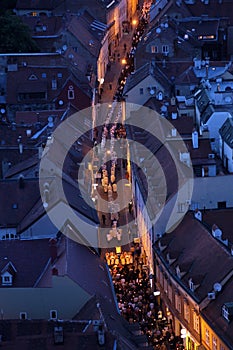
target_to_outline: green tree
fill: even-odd
[[[0,15],[0,53],[9,53],[13,52],[17,53],[22,52],[22,53],[27,52],[39,52],[37,45],[31,37],[30,30],[28,26],[24,24],[20,18],[13,14],[9,12],[5,12],[4,14]]]

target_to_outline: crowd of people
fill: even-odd
[[[139,323],[142,334],[146,335],[148,340],[148,344],[153,346],[156,349],[164,350],[183,349],[180,337],[176,337],[172,329],[171,323],[162,315],[162,311],[152,290],[151,281],[146,263],[146,258],[139,243],[132,243],[130,252],[122,252],[118,254],[111,252],[106,252],[106,258],[112,277],[116,295],[118,302],[119,309],[124,318],[130,323]]]

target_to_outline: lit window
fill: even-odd
[[[213,335],[213,345],[212,349],[215,350],[217,350],[217,340]]]
[[[57,77],[60,78],[62,78],[62,73],[58,72],[60,73],[57,73]]]
[[[175,297],[175,306],[177,310],[181,313],[181,298],[180,297],[176,292]]]
[[[199,318],[198,314],[194,311],[193,316],[193,327],[196,332],[199,333]]]
[[[151,53],[158,53],[158,46],[152,45],[151,46]]]
[[[189,324],[190,320],[190,308],[187,302],[185,300],[184,302],[184,317],[185,319]]]
[[[42,78],[46,78],[47,76],[47,75],[44,71],[41,75]]]
[[[205,334],[205,341],[208,346],[210,343],[210,336],[209,331],[210,330],[206,329]]]

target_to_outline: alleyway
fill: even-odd
[[[95,175],[95,194],[98,194],[96,204],[100,221],[100,230],[99,239],[102,257],[107,263],[111,273],[120,311],[129,323],[139,323],[141,330],[141,334],[145,334],[148,344],[155,349],[167,350],[182,349],[182,342],[174,335],[171,324],[167,321],[153,292],[153,283],[149,274],[147,258],[140,241],[134,210],[131,188],[131,184],[119,186],[120,180],[129,180],[127,152],[126,133],[122,120],[122,107],[120,103],[124,84],[128,75],[133,69],[133,60],[132,51],[141,38],[132,31],[124,35],[114,53],[115,59],[108,68],[99,98],[99,104],[105,103],[105,110],[102,106],[101,120],[97,119],[101,127],[96,127],[94,131],[94,142],[100,145],[94,156],[93,162],[98,171]],[[120,158],[117,152],[117,147],[120,143]],[[121,209],[121,201],[126,199],[125,205]],[[121,60],[127,58],[127,64]],[[142,35],[142,27],[140,27],[140,35]],[[106,111],[106,104],[110,105]]]

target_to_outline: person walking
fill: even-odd
[[[102,216],[102,222],[104,226],[106,223],[106,217],[103,213]]]

